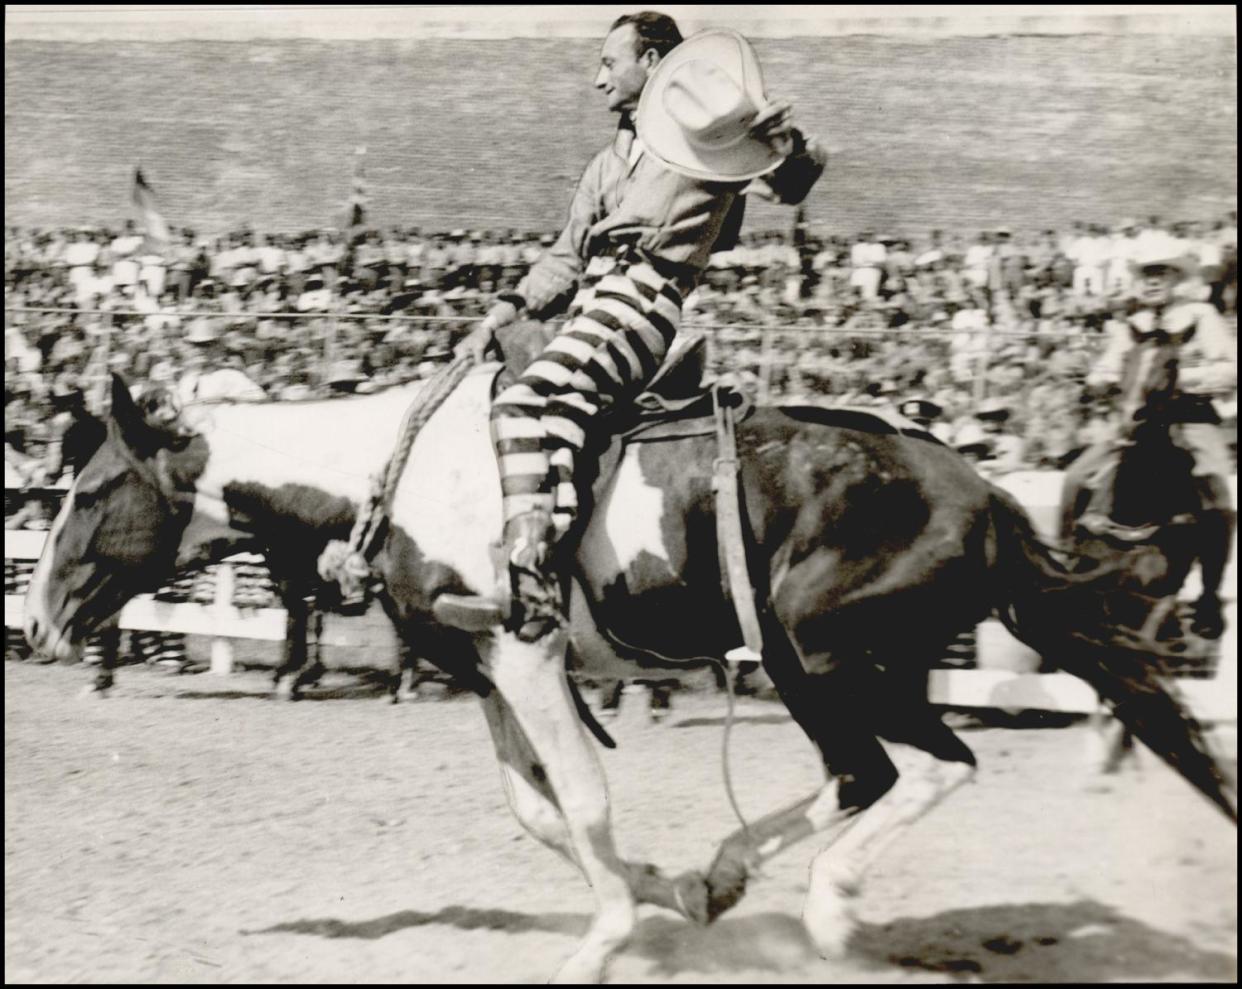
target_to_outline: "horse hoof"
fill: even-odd
[[[673,892],[679,913],[693,924],[706,927],[711,921],[708,898],[708,890],[705,877],[698,872],[690,871],[680,875],[673,880]]]
[[[713,863],[706,878],[708,898],[707,907],[707,922],[710,923],[737,903],[745,893],[749,877],[748,856],[743,850],[724,850]]]
[[[839,961],[847,955],[849,941],[855,928],[855,919],[846,894],[839,890],[817,890],[813,887],[804,907],[803,924],[821,957],[830,961]]]

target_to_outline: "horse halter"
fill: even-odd
[[[166,510],[172,520],[178,521],[185,515],[193,511],[195,495],[192,491],[186,491],[178,487],[173,475],[169,469],[166,456],[161,457],[161,453],[167,454],[167,449],[160,449],[145,458],[139,456],[122,440],[119,444],[121,457],[132,471],[155,492],[159,499],[161,508]],[[186,446],[197,434],[176,432],[169,434],[177,445]]]

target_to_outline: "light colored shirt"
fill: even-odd
[[[542,319],[565,309],[590,256],[613,254],[627,244],[675,272],[679,288],[687,295],[707,265],[712,251],[735,245],[744,210],[746,182],[706,182],[671,171],[646,151],[624,121],[613,141],[593,158],[580,180],[571,204],[568,223],[555,243],[539,257],[517,289],[532,315]],[[818,148],[799,142],[799,150],[757,183],[770,189],[773,198],[788,205],[801,202],[822,172],[826,158]]]
[[[1209,394],[1223,392],[1237,387],[1236,341],[1231,336],[1219,314],[1211,304],[1200,302],[1186,302],[1169,306],[1158,317],[1150,308],[1136,312],[1126,321],[1110,322],[1108,343],[1087,378],[1088,386],[1121,384],[1131,354],[1144,344],[1144,337],[1158,329],[1185,338],[1179,353],[1178,387],[1189,394]]]

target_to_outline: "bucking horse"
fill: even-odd
[[[529,644],[500,627],[470,632],[437,621],[436,601],[443,595],[489,593],[496,579],[489,547],[501,533],[500,485],[487,423],[495,368],[467,375],[417,434],[394,494],[375,568],[382,580],[381,601],[404,639],[479,694],[512,809],[529,833],[577,865],[597,896],[597,911],[582,942],[557,974],[560,981],[595,981],[635,929],[637,903],[655,904],[707,924],[738,901],[757,866],[813,834],[826,843],[813,862],[803,919],[825,957],[844,952],[851,930],[851,905],[868,866],[899,834],[975,774],[975,757],[928,703],[928,671],[953,636],[993,613],[1027,643],[1094,687],[1137,736],[1236,823],[1236,794],[1209,752],[1199,728],[1132,639],[1114,635],[1105,601],[1121,590],[1115,568],[1082,572],[1039,540],[1019,505],[932,437],[817,408],[760,407],[736,426],[744,530],[767,672],[792,717],[820,752],[827,779],[818,789],[727,836],[708,868],[671,874],[650,863],[623,860],[613,842],[605,777],[565,669],[570,650],[589,664],[634,677],[635,667],[724,654],[743,642],[741,623],[723,585],[712,483],[718,451],[711,428],[628,445],[599,479],[567,572],[568,626]],[[385,462],[418,384],[331,402],[207,405],[171,425],[144,416],[117,379],[106,441],[76,481],[50,533],[27,599],[26,633],[35,648],[71,658],[87,635],[135,594],[154,586],[182,560],[221,557],[258,537],[295,544],[347,537],[374,472]],[[916,761],[899,775],[880,740],[911,747]]]

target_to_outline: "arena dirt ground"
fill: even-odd
[[[175,676],[127,667],[115,694],[104,701],[79,698],[86,670],[5,663],[5,969],[8,982],[543,982],[567,956],[587,924],[593,898],[575,871],[523,834],[504,803],[483,717],[467,697],[391,705],[337,672],[313,698],[295,705],[268,701],[262,674]],[[743,902],[710,929],[696,929],[667,913],[644,907],[637,936],[610,969],[615,982],[871,982],[1236,980],[1236,833],[1216,811],[1152,758],[1100,788],[1085,767],[1086,729],[1080,725],[1055,729],[979,729],[961,732],[981,759],[979,778],[924,820],[876,866],[859,904],[860,925],[845,963],[821,962],[799,924],[811,846],[799,846],[770,865]],[[604,754],[622,852],[676,869],[707,863],[718,840],[736,827],[720,781],[722,695],[678,694],[669,720],[653,726],[632,702],[612,728],[621,748]],[[730,760],[743,811],[754,816],[807,793],[818,781],[817,757],[778,705],[749,700],[740,704]]]

